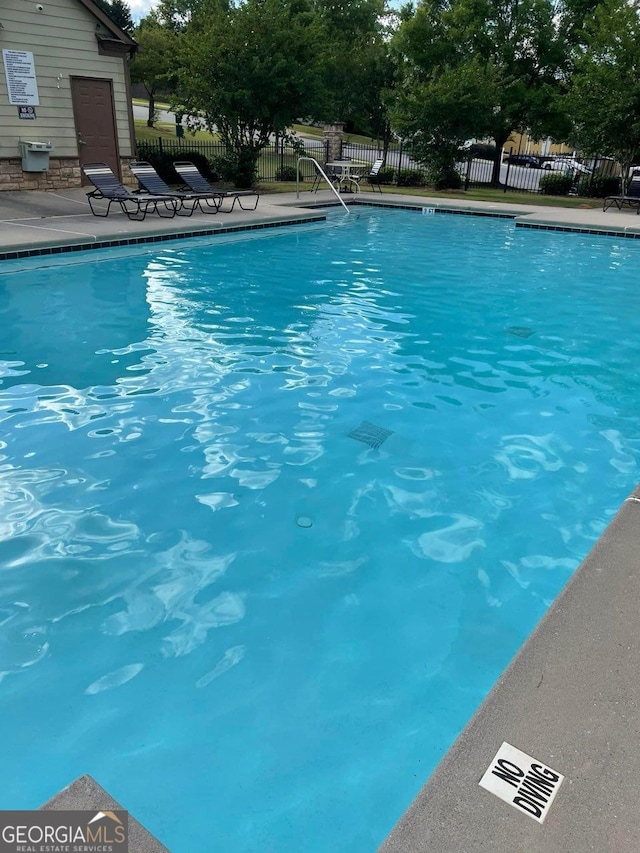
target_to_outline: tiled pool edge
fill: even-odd
[[[375,199],[365,199],[357,198],[350,202],[355,206],[379,207],[389,209],[399,209],[419,211],[426,209],[438,214],[474,216],[514,220],[515,227],[536,230],[556,231],[633,239],[640,239],[640,220],[631,226],[625,227],[614,226],[594,227],[590,224],[551,222],[545,220],[544,214],[527,211],[506,211],[458,206],[451,204],[439,205],[437,201],[426,199],[419,203],[386,201],[382,202]],[[570,217],[571,208],[564,208],[564,214]]]
[[[0,262],[43,256],[48,256],[117,247],[141,245],[174,240],[188,239],[193,237],[214,236],[225,234],[311,223],[323,221],[325,217],[321,215],[307,215],[294,218],[280,219],[258,222],[252,221],[213,228],[197,228],[192,230],[146,234],[135,237],[112,238],[106,237],[101,240],[91,241],[87,240],[74,243],[62,243],[50,246],[43,246],[17,250],[0,251]]]
[[[122,806],[112,797],[89,775],[83,775],[61,791],[41,806],[40,810],[123,810]],[[148,832],[130,813],[128,817],[129,841],[129,853],[170,853],[169,849]]]
[[[494,853],[600,853],[640,851],[640,822],[637,818],[640,799],[639,749],[636,736],[640,720],[640,488],[628,498],[438,766],[380,849],[380,853],[469,853],[490,850]],[[481,788],[478,783],[504,740],[548,764],[566,777],[544,824],[539,824]]]

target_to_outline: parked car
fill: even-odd
[[[543,163],[542,168],[547,170],[576,173],[583,174],[590,174],[591,170],[572,157],[559,157],[557,158]]]
[[[541,168],[541,163],[537,156],[525,154],[511,154],[506,157],[505,162],[526,168]]]

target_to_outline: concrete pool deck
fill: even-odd
[[[640,492],[631,495],[446,755],[384,844],[379,853],[508,853],[633,853],[640,850],[640,775],[637,771],[640,755],[636,740],[640,727],[640,571]],[[261,198],[257,210],[166,220],[151,216],[144,222],[131,222],[119,213],[100,220],[90,214],[83,189],[55,193],[0,193],[0,256],[66,247],[93,248],[114,241],[127,242],[193,234],[323,220],[326,206],[336,201],[330,192],[267,195]],[[364,192],[351,203],[434,208],[438,210],[513,218],[517,227],[548,227],[640,238],[640,218],[634,211],[552,208],[527,203],[515,205]],[[479,782],[504,740],[565,776],[543,825],[480,787]],[[131,844],[131,853],[143,853],[147,848]],[[89,798],[82,807],[101,807]]]
[[[122,213],[114,212],[107,218],[94,217],[90,212],[84,188],[54,192],[0,192],[0,260],[23,256],[27,253],[53,253],[71,245],[76,250],[99,248],[112,243],[149,242],[174,236],[184,237],[202,233],[215,234],[237,229],[258,228],[323,219],[326,206],[337,204],[335,196],[327,190],[312,194],[308,191],[301,192],[299,200],[294,193],[262,195],[256,211],[244,211],[237,208],[232,213],[222,212],[214,215],[197,213],[190,217],[161,218],[151,214],[142,222],[130,221]],[[609,233],[640,238],[640,217],[632,210],[603,212],[599,209],[553,208],[526,203],[508,204],[413,196],[386,192],[382,194],[363,191],[360,195],[344,196],[350,205],[369,204],[414,207],[481,215],[512,217],[519,227],[554,228]]]

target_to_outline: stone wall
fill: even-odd
[[[325,125],[323,134],[327,151],[328,162],[341,159],[344,124],[340,123]]]
[[[48,172],[22,172],[21,158],[0,158],[0,191],[52,190],[76,188],[81,186],[81,174],[78,158],[50,158]],[[128,159],[121,159],[121,164],[123,183],[130,186],[136,186],[137,182],[128,168]]]

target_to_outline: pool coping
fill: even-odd
[[[167,231],[157,231],[128,237],[114,236],[105,236],[101,239],[84,239],[72,242],[64,240],[52,241],[28,249],[10,248],[4,251],[0,248],[0,262],[21,260],[27,258],[47,256],[58,256],[62,254],[128,246],[139,246],[154,243],[187,239],[198,237],[207,237],[320,222],[325,220],[326,215],[310,212],[305,215],[272,218],[261,221],[251,220],[213,227],[208,227],[178,228],[177,224]]]
[[[35,257],[201,237],[210,237],[254,230],[320,222],[325,218],[327,208],[339,208],[339,201],[328,191],[306,194],[300,199],[293,193],[263,195],[256,211],[226,211],[212,216],[196,212],[191,218],[162,219],[150,217],[143,222],[131,221],[119,213],[103,218],[91,216],[83,189],[61,193],[29,192],[0,194],[0,262]],[[517,228],[571,232],[622,238],[640,238],[640,218],[631,210],[604,212],[594,209],[540,207],[534,203],[520,204],[409,196],[398,193],[362,193],[343,198],[349,208],[361,206],[422,211],[430,213],[487,217],[513,220]]]
[[[38,810],[47,811],[53,810],[90,811],[119,811],[126,810],[103,788],[90,776],[90,775],[85,774],[74,781],[42,805]],[[137,820],[129,812],[128,817],[128,842],[129,853],[172,853]]]
[[[638,612],[640,596],[640,486],[625,501],[597,542],[446,754],[382,846],[379,853],[518,853],[609,853],[623,853],[640,850],[638,749],[636,736],[640,728],[640,639]],[[478,783],[505,741],[566,776],[543,824],[481,787]]]

